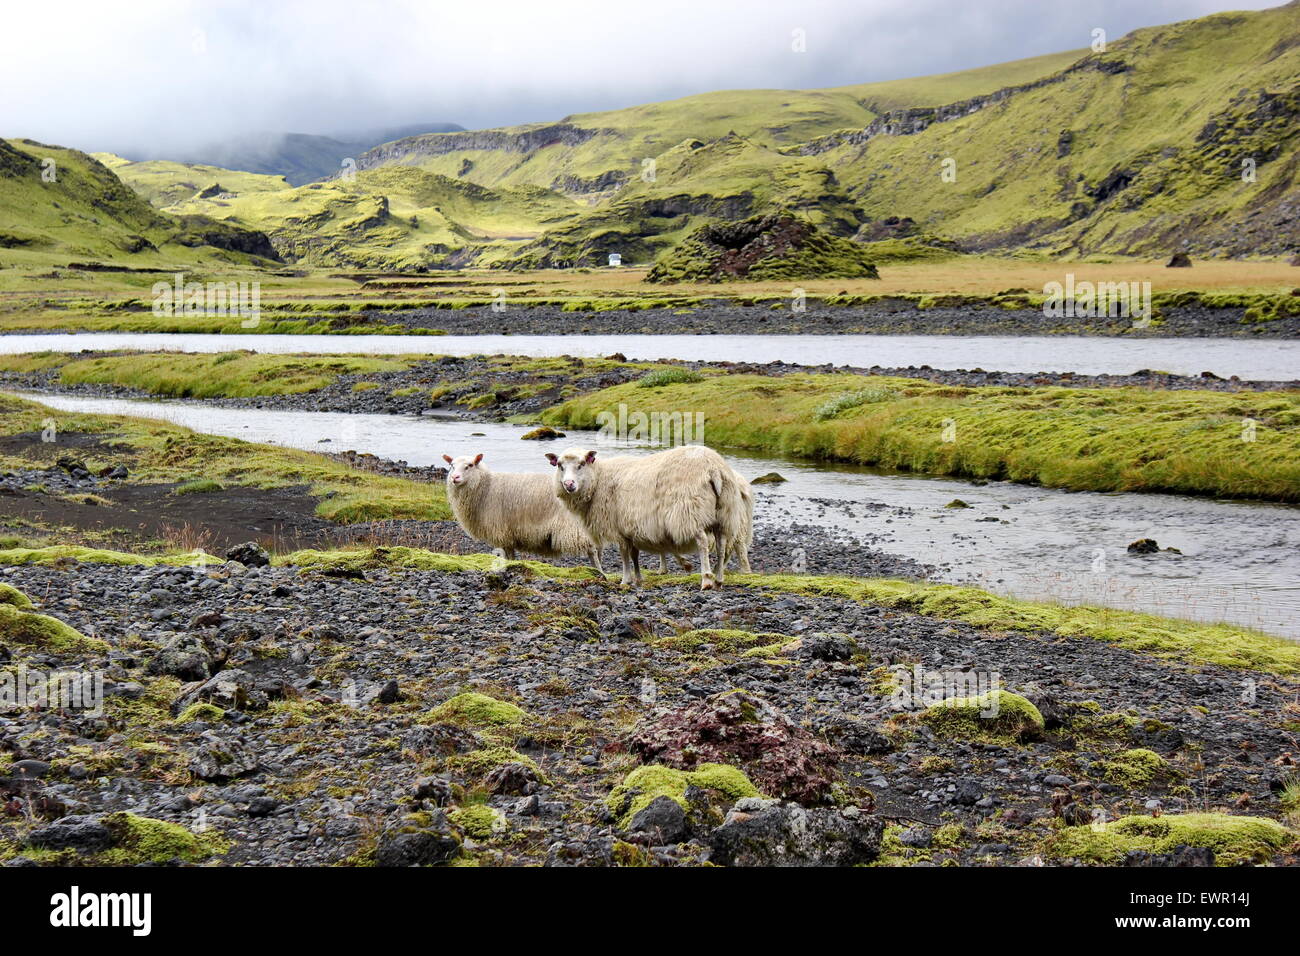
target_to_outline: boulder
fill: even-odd
[[[723,866],[793,867],[849,866],[870,863],[879,855],[885,821],[857,808],[808,808],[772,800],[752,798],[737,802],[722,825],[708,835],[709,861]]]
[[[235,561],[249,567],[262,567],[270,565],[270,556],[267,551],[255,542],[249,541],[235,546],[226,552],[225,557],[226,561]]]

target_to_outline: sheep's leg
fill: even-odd
[[[508,547],[503,549],[506,560],[511,561],[516,560],[516,552],[514,548]]]
[[[639,586],[642,582],[642,575],[639,563],[640,550],[634,547],[631,550],[632,562],[635,578],[635,583]]]
[[[716,584],[710,562],[709,549],[709,535],[702,531],[696,536],[696,543],[699,554],[701,579],[701,590],[711,590],[715,588]]]
[[[634,582],[632,571],[632,550],[625,544],[620,543],[619,548],[622,565],[622,572],[620,583],[623,586],[631,586]]]
[[[659,556],[660,558],[660,571],[665,574],[669,573],[669,565],[667,552],[661,552]]]
[[[715,540],[717,552],[716,579],[719,584],[723,583],[725,579],[725,573],[728,557],[728,551],[726,541],[722,532],[718,530],[715,534]]]
[[[674,556],[680,568],[685,572],[690,573],[693,569],[693,567],[688,559],[679,554],[675,554]]]
[[[737,555],[740,568],[742,572],[747,574],[752,573],[748,553],[748,548],[742,543],[737,546]]]
[[[587,554],[588,560],[595,569],[603,574],[603,568],[599,548],[593,547],[588,549]]]

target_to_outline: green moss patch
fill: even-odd
[[[503,814],[486,804],[474,804],[453,810],[447,815],[450,821],[468,835],[477,839],[486,839],[505,830],[508,824]]]
[[[230,843],[215,832],[196,834],[177,824],[140,816],[127,812],[118,812],[105,817],[103,823],[113,835],[114,847],[99,856],[99,860],[110,865],[135,865],[145,863],[161,864],[176,860],[188,863],[197,863],[215,855],[223,854],[229,849]]]
[[[99,639],[87,637],[68,625],[51,617],[23,610],[9,603],[0,603],[0,641],[29,646],[51,653],[101,653],[108,650],[108,645]]]
[[[1058,859],[1076,859],[1092,863],[1111,865],[1119,863],[1130,850],[1165,854],[1182,845],[1206,848],[1214,851],[1217,865],[1226,866],[1265,862],[1273,855],[1294,842],[1295,834],[1280,823],[1266,818],[1227,815],[1219,813],[1197,813],[1156,817],[1130,816],[1109,823],[1065,828],[1047,841],[1044,848],[1048,855]]]
[[[223,559],[210,554],[189,552],[154,556],[69,545],[52,545],[38,548],[15,548],[0,550],[0,565],[51,564],[70,561],[125,566],[129,565],[154,566],[163,565],[218,564],[223,563]]]
[[[766,649],[783,647],[796,639],[784,634],[769,632],[754,632],[738,629],[710,629],[691,630],[675,636],[662,638],[655,641],[655,646],[684,651],[696,651],[708,646],[721,653],[735,653],[760,648]]]
[[[646,765],[631,771],[606,799],[607,806],[618,817],[620,826],[626,828],[634,816],[659,796],[667,796],[686,809],[685,793],[688,785],[716,791],[731,801],[762,795],[742,771],[728,764],[706,763],[691,772],[659,765]]]
[[[1124,751],[1098,764],[1098,768],[1106,781],[1130,790],[1147,787],[1153,784],[1173,779],[1178,776],[1177,771],[1158,754],[1146,748],[1138,748]]]
[[[533,760],[509,747],[494,746],[448,757],[445,763],[447,769],[461,772],[470,777],[482,778],[496,768],[512,763],[520,763],[534,771],[540,781],[545,783],[547,779]]]
[[[998,690],[971,697],[950,699],[929,707],[919,717],[940,736],[960,738],[999,738],[1013,740],[1026,740],[1041,734],[1044,729],[1044,719],[1036,707],[1024,697],[1004,690]]]
[[[422,718],[422,722],[454,723],[476,727],[494,727],[522,724],[528,717],[526,712],[515,705],[480,693],[470,692],[457,695],[435,708]]]
[[[22,610],[27,610],[35,606],[24,593],[10,585],[0,583],[0,603]]]
[[[497,556],[490,554],[449,555],[417,548],[401,547],[324,550],[305,549],[276,558],[274,563],[321,570],[339,570],[360,571],[381,567],[439,571],[453,573],[476,571],[483,572],[506,568],[521,569],[527,573],[556,580],[588,580],[605,578],[598,571],[588,566],[560,567],[536,561],[502,562]]]

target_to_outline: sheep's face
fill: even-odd
[[[590,466],[595,462],[596,454],[594,450],[571,448],[559,455],[547,454],[547,459],[557,470],[556,478],[557,488],[560,495],[580,496],[585,488],[590,485],[592,470]]]
[[[482,472],[480,465],[483,455],[479,454],[475,456],[458,456],[454,458],[447,455],[443,456],[449,467],[446,480],[449,486],[462,487],[468,487]]]

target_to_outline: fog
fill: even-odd
[[[441,121],[479,128],[542,120],[725,88],[815,88],[943,72],[1089,45],[1096,27],[1113,39],[1134,28],[1202,15],[1223,8],[1223,0],[978,0],[798,0],[737,0],[625,2],[494,0],[449,3],[432,0],[132,0],[125,4],[73,0],[58,4],[9,4],[0,41],[0,134],[95,150],[160,155],[267,131],[332,134]],[[1272,4],[1245,2],[1233,7],[1261,8]]]

